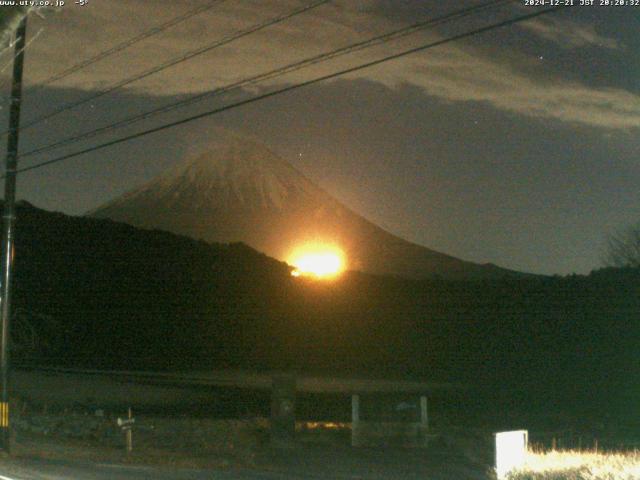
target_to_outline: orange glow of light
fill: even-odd
[[[295,249],[289,257],[288,263],[296,267],[291,273],[294,277],[304,276],[308,276],[320,279],[328,279],[333,278],[341,274],[345,268],[345,256],[343,251],[339,248],[333,245],[319,244],[308,244]]]

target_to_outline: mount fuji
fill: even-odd
[[[231,135],[218,145],[184,161],[148,183],[86,214],[98,218],[107,218],[143,228],[164,230],[209,242],[242,242],[268,255],[284,261],[293,249],[306,242],[319,242],[337,245],[345,252],[348,269],[377,274],[386,274],[416,278],[437,276],[454,279],[491,278],[518,273],[489,264],[482,265],[464,261],[407,241],[384,230],[348,208],[258,141]]]

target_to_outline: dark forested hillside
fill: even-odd
[[[240,244],[209,244],[159,231],[145,231],[107,220],[71,217],[26,206],[20,207],[17,228],[15,291],[15,361],[112,368],[196,369],[221,368],[281,369],[379,376],[392,375],[476,383],[496,392],[538,392],[540,402],[603,397],[614,390],[621,406],[633,398],[640,368],[638,356],[640,297],[640,271],[632,269],[606,269],[584,276],[483,281],[407,280],[349,272],[335,281],[323,282],[291,277],[289,267]]]

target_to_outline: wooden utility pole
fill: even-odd
[[[0,446],[5,452],[10,453],[9,390],[9,353],[11,306],[10,300],[14,245],[16,178],[20,116],[22,96],[22,81],[26,38],[27,17],[26,13],[20,22],[16,33],[15,52],[13,66],[13,77],[11,95],[7,151],[5,171],[5,185],[2,242],[2,261],[0,301],[1,326],[0,341]]]

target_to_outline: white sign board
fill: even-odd
[[[498,479],[504,479],[508,473],[515,468],[522,466],[525,460],[528,443],[528,430],[519,430],[517,431],[501,432],[495,434],[495,453],[496,471]]]

